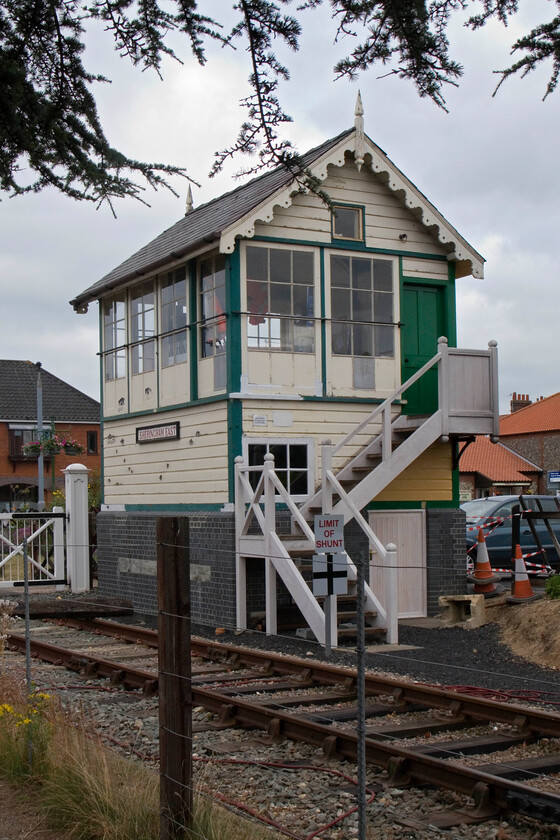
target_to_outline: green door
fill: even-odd
[[[404,283],[401,304],[401,374],[403,383],[437,353],[437,338],[446,334],[445,325],[445,287],[422,285]],[[403,409],[405,414],[432,414],[438,407],[438,392],[437,371],[434,367],[402,395],[407,401],[407,406]]]

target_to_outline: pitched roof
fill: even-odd
[[[290,183],[293,177],[285,167],[278,167],[193,210],[70,302],[77,309],[98,297],[106,291],[115,288],[164,264],[173,258],[179,258],[203,244],[218,239],[221,232],[280,189]],[[303,164],[309,167],[320,157],[331,149],[343,139],[353,133],[354,129],[349,129],[306,153],[303,157]]]
[[[461,456],[459,469],[461,473],[478,472],[494,482],[511,482],[520,483],[528,480],[527,474],[542,472],[541,468],[517,454],[501,443],[493,444],[487,436],[477,436],[474,442],[468,446]]]
[[[289,207],[295,194],[301,191],[290,172],[281,166],[193,210],[71,301],[76,311],[84,311],[90,302],[139,278],[214,242],[218,243],[221,253],[232,253],[238,236],[253,237],[256,222],[271,221],[275,206]],[[302,156],[303,163],[321,182],[326,178],[328,165],[343,166],[346,152],[360,159],[375,175],[380,176],[393,193],[419,220],[448,252],[448,258],[456,263],[456,277],[472,274],[482,278],[484,260],[372,140],[355,127],[323,143]]]
[[[507,415],[500,417],[500,436],[527,434],[560,430],[560,392],[559,392]]]
[[[37,369],[33,362],[22,360],[0,360],[0,420],[4,422],[36,421]],[[42,368],[41,378],[44,420],[54,416],[56,422],[83,422],[100,423],[100,403]]]

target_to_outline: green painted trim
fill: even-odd
[[[449,283],[448,279],[437,279],[421,277],[412,277],[402,274],[401,277],[402,282],[408,285],[414,285],[425,286],[427,285],[447,288]]]
[[[240,250],[238,245],[233,254],[225,257],[226,279],[226,364],[227,368],[226,377],[226,387],[227,393],[241,391],[242,358],[241,325],[241,277]]]
[[[381,398],[340,397],[326,396],[305,396],[304,394],[302,401],[305,402],[317,402],[340,403],[355,403],[375,405],[382,404],[385,400]],[[398,405],[402,404],[402,400],[395,400],[393,404]],[[246,398],[250,400],[250,396]]]
[[[235,502],[235,459],[238,455],[242,455],[242,439],[243,427],[242,420],[243,408],[241,400],[228,400],[228,426],[227,430],[228,440],[228,502]]]
[[[100,487],[101,491],[100,498],[101,503],[104,503],[104,447],[103,443],[104,437],[104,419],[103,415],[104,395],[104,387],[105,383],[104,376],[104,357],[102,351],[99,354],[99,375],[100,386],[99,390],[100,398],[100,438],[99,442],[100,456]],[[103,348],[103,308],[101,300],[98,307],[99,321],[99,347]]]
[[[428,501],[394,502],[389,501],[383,502],[370,502],[365,509],[370,510],[411,510],[434,509],[441,508],[446,509],[458,507],[458,503],[454,500],[443,501],[427,500]]]
[[[456,269],[455,264],[450,262],[448,265],[448,278],[446,299],[447,307],[448,335],[447,336],[449,346],[453,347],[457,346],[456,311],[456,285],[455,281]]]
[[[326,289],[325,266],[325,257],[324,248],[320,248],[319,255],[320,281],[320,303],[321,325],[320,333],[321,335],[321,365],[322,393],[323,398],[327,396],[327,338],[326,315]]]
[[[188,264],[189,294],[189,339],[190,393],[191,401],[198,399],[198,334],[197,317],[198,307],[196,259],[191,259]]]
[[[179,410],[209,403],[223,401],[227,401],[227,395],[222,393],[184,403],[175,404],[163,407],[158,412],[154,409],[123,414],[108,416],[103,419],[106,421],[111,421],[131,418],[143,416],[153,416],[156,414],[162,414],[166,412]]]
[[[403,256],[424,259],[432,261],[443,261],[447,262],[447,258],[439,254],[431,254],[419,252],[401,252],[403,250],[374,248],[366,246],[363,242],[350,242],[343,240],[335,240],[334,243],[329,244],[329,249],[334,249],[336,244],[336,248],[341,249],[358,250],[375,254],[383,254],[401,257]],[[294,247],[300,246],[319,247],[325,247],[325,243],[312,240],[297,240],[279,237],[268,237],[260,235],[252,237],[251,242],[268,242],[280,244],[288,244]]]
[[[218,503],[216,504],[144,504],[126,504],[124,509],[128,512],[139,511],[213,511],[223,510],[223,504]],[[108,513],[114,512],[112,511],[105,511]]]

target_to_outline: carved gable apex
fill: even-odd
[[[478,278],[483,278],[484,259],[458,232],[373,141],[358,128],[343,137],[339,143],[333,147],[310,166],[312,173],[323,183],[327,177],[329,166],[343,167],[350,157],[357,161],[359,169],[369,170],[382,181],[402,205],[406,207],[447,251],[448,260],[456,262],[456,277],[471,275]],[[220,251],[224,253],[234,252],[236,238],[252,238],[255,233],[255,225],[259,222],[266,224],[273,220],[275,208],[288,208],[296,195],[301,194],[302,189],[292,181],[279,189],[256,207],[222,231],[220,239]]]

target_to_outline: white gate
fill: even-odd
[[[48,584],[58,580],[62,586],[66,578],[65,569],[65,514],[61,507],[51,512],[41,514],[37,512],[0,514],[0,588],[9,588],[24,583],[24,565],[23,542],[27,539],[28,569],[29,581],[37,586],[41,582]]]
[[[396,511],[369,511],[369,520],[372,528],[383,544],[393,542],[397,547],[398,618],[426,617],[427,613],[427,589],[425,511],[421,510],[398,510]],[[370,586],[378,594],[382,603],[385,590],[385,570],[378,554],[372,545],[371,550]]]

